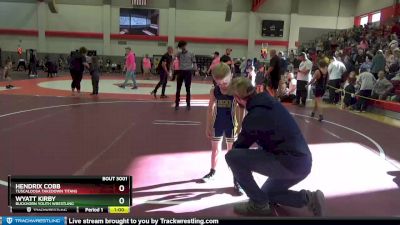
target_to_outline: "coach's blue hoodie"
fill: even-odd
[[[249,148],[252,144],[256,143],[264,150],[272,153],[285,167],[294,172],[299,173],[309,173],[311,168],[311,162],[312,160],[311,153],[305,140],[297,124],[292,116],[282,104],[266,93],[261,93],[251,97],[248,101],[246,107],[248,112],[243,121],[242,125],[242,129],[237,140],[234,144],[233,148]]]

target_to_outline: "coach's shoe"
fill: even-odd
[[[319,117],[318,121],[321,122],[324,120],[323,115],[319,115]]]
[[[242,188],[238,182],[237,183],[236,179],[234,179],[234,190],[236,195],[241,196],[245,194],[244,190]]]
[[[150,92],[150,95],[153,95],[155,99],[156,97],[157,99],[157,95],[155,91],[154,90]]]
[[[138,86],[134,86],[130,89],[138,89]]]
[[[268,203],[262,204],[258,204],[254,202],[251,200],[247,201],[249,202],[244,202],[236,203],[234,206],[234,212],[240,215],[247,216],[272,216],[273,214],[272,210],[270,208]]]
[[[317,217],[325,216],[326,211],[325,206],[325,198],[323,192],[319,190],[318,190],[314,192],[308,191],[306,191],[306,193],[308,201],[307,208],[312,212],[314,216],[319,216]]]
[[[189,111],[191,110],[191,106],[189,105],[187,105],[186,110]]]
[[[168,98],[168,96],[166,95],[161,95],[160,98],[163,99]]]
[[[179,105],[175,105],[175,111],[178,111],[179,109]]]
[[[312,112],[310,116],[313,118],[315,117],[315,112]]]
[[[202,178],[202,182],[206,183],[211,181],[215,179],[215,175],[216,171],[214,169],[210,169],[210,172]]]

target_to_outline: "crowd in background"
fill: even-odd
[[[400,97],[399,92],[400,88],[399,84],[400,78],[400,50],[398,40],[400,33],[400,23],[397,22],[392,25],[376,25],[369,23],[363,26],[355,26],[351,29],[340,31],[330,35],[324,39],[320,38],[310,47],[301,50],[307,52],[310,59],[314,65],[320,60],[329,60],[331,69],[334,76],[329,78],[329,102],[333,103],[337,103],[340,97],[338,89],[345,89],[345,104],[352,109],[362,110],[366,108],[366,98],[374,98],[375,99],[400,102]],[[356,103],[355,95],[359,95],[365,98],[359,98],[361,102]]]

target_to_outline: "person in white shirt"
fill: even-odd
[[[285,97],[284,95],[281,99],[281,102],[293,102],[296,97],[296,91],[297,81],[294,77],[294,75],[291,71],[287,74],[288,80],[288,87],[286,90]]]
[[[346,71],[346,66],[340,61],[333,57],[333,61],[329,64],[328,69],[329,78],[328,82],[329,96],[329,103],[333,104],[337,104],[339,102],[340,94],[335,91],[340,88],[340,84],[341,82],[342,76]],[[330,88],[333,87],[335,88]]]
[[[306,53],[302,52],[301,54],[300,52],[299,58],[301,62],[297,73],[297,83],[296,100],[294,104],[302,106],[305,106],[307,97],[307,89],[306,85],[308,84],[309,79],[311,75],[311,71],[313,66],[313,64],[307,57]]]
[[[376,82],[376,80],[373,74],[369,72],[364,72],[359,75],[357,82],[357,85],[360,87],[358,95],[360,95],[361,96],[356,103],[356,104],[351,107],[351,109],[354,109],[361,112],[366,110],[367,102],[368,100],[364,97],[366,97],[370,98],[374,87]]]

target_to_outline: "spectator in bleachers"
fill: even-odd
[[[299,60],[301,61],[297,74],[297,84],[296,89],[297,87],[296,96],[296,100],[294,104],[302,106],[306,106],[307,93],[307,89],[306,85],[308,84],[309,79],[313,65],[311,61],[307,58],[307,56],[305,52],[303,52],[299,54]]]
[[[396,34],[392,34],[391,36],[390,34],[390,41],[389,46],[388,44],[389,49],[393,51],[394,49],[399,47],[398,44],[398,39]]]
[[[356,90],[355,86],[356,80],[355,74],[353,71],[349,76],[344,87],[345,92],[344,93],[344,97],[343,101],[345,108],[347,108],[355,104],[356,102],[355,94]]]
[[[368,42],[364,36],[359,45],[359,48],[363,49],[365,52],[369,47],[369,46]]]
[[[361,48],[357,50],[357,54],[353,55],[353,61],[355,66],[356,71],[358,71],[358,70],[363,63],[365,62],[366,58],[366,56],[363,49],[361,49]]]
[[[371,68],[371,73],[375,76],[373,77],[377,78],[378,72],[382,70],[384,71],[385,69],[386,63],[384,55],[382,50],[378,50],[376,54],[373,58]]]
[[[357,83],[359,87],[359,93],[358,93],[360,96],[355,105],[354,105],[350,108],[361,112],[366,110],[367,104],[367,99],[365,98],[370,98],[372,93],[372,89],[374,88],[376,81],[376,80],[373,74],[369,72],[362,72],[358,78]]]
[[[395,22],[391,28],[391,33],[393,34],[397,34],[395,35],[400,36],[400,24],[398,20],[397,22]]]
[[[369,54],[367,54],[365,62],[362,64],[361,65],[359,69],[359,73],[365,72],[367,72],[365,71],[370,72],[371,69],[373,56]]]
[[[340,88],[340,85],[343,74],[346,72],[346,68],[345,64],[333,57],[333,61],[329,64],[328,69],[329,79],[328,83],[329,97],[329,103],[333,104],[337,104],[339,101],[339,97],[341,96],[335,91]]]
[[[384,71],[379,71],[378,76],[378,78],[372,91],[372,98],[378,99],[381,100],[386,100],[387,96],[392,89],[393,88],[393,84],[388,80],[386,79]]]

